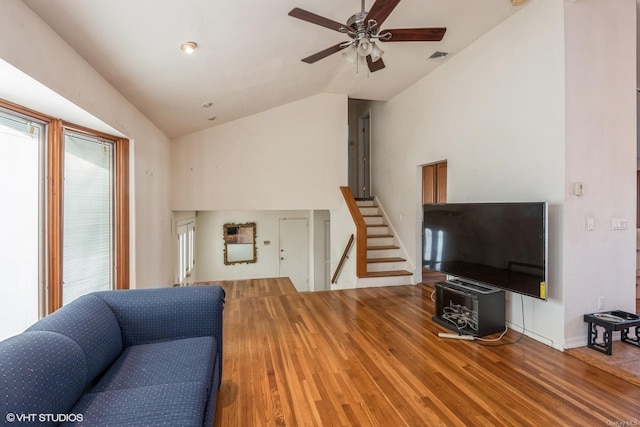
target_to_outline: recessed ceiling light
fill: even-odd
[[[211,102],[206,102],[208,103],[205,103],[201,106],[204,108],[209,108],[214,104]]]
[[[193,42],[185,42],[180,45],[180,49],[184,52],[188,54],[192,54],[195,50],[197,47],[197,43]]]

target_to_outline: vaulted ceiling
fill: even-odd
[[[514,7],[509,0],[402,0],[385,21],[382,28],[447,27],[447,32],[441,42],[383,43],[385,68],[374,73],[348,63],[339,52],[313,64],[303,63],[301,59],[348,39],[344,34],[288,16],[289,11],[297,7],[341,23],[361,9],[361,0],[178,0],[23,0],[35,12],[125,97],[169,137],[177,137],[253,114],[322,92],[345,94],[354,99],[388,100],[434,70],[444,62],[427,59],[437,50],[451,53],[444,61],[455,60],[455,55],[523,6]],[[191,56],[180,51],[180,44],[187,41],[195,41],[199,46]],[[365,10],[370,10],[374,0],[365,0]]]

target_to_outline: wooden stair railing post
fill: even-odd
[[[340,187],[343,196],[356,226],[356,273],[357,277],[366,277],[367,271],[367,226],[353,195],[349,187]]]
[[[331,283],[332,284],[333,284],[337,283],[337,279],[340,273],[342,268],[345,261],[348,257],[348,253],[353,243],[354,239],[354,235],[352,234],[351,234],[344,251],[340,261],[332,278]]]

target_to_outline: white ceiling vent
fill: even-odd
[[[436,51],[426,59],[430,60],[439,61],[443,61],[446,57],[450,55],[450,52]]]

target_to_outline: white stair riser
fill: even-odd
[[[376,207],[362,207],[361,206],[360,211],[363,216],[368,215],[378,215],[379,213],[378,208]]]
[[[372,227],[367,227],[367,234],[370,235],[384,235],[389,234],[389,231],[387,226],[370,226]]]
[[[364,201],[362,200],[358,200],[360,201],[356,201],[356,205],[360,207],[367,206],[372,206],[375,204],[374,200],[368,200]]]
[[[367,225],[379,225],[384,224],[384,220],[382,216],[371,216],[367,217],[364,217],[364,220]]]
[[[356,288],[377,287],[390,286],[409,285],[413,284],[413,276],[393,276],[391,277],[384,277],[362,278],[357,278]]]
[[[389,271],[393,271],[406,270],[407,266],[406,265],[406,260],[401,262],[390,262],[368,263],[367,266],[367,272]]]
[[[384,250],[368,250],[367,253],[367,258],[384,258],[399,257],[400,255],[400,250],[398,249],[386,249]]]
[[[393,237],[373,237],[369,236],[367,239],[367,245],[370,246],[383,246],[392,245],[394,244]]]

